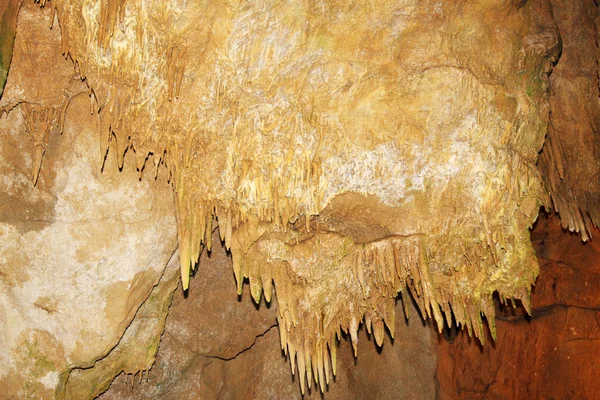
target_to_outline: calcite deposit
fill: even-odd
[[[100,396],[98,400],[173,399],[183,400],[210,399],[320,399],[322,395],[318,387],[302,395],[299,389],[298,379],[292,379],[289,365],[283,362],[279,341],[276,300],[268,308],[263,299],[256,308],[252,302],[249,287],[245,286],[240,299],[232,289],[232,263],[215,232],[210,257],[205,252],[201,257],[197,273],[190,279],[190,292],[195,297],[186,299],[181,291],[177,292],[171,306],[156,362],[147,378],[132,380],[130,376],[124,374],[116,378],[107,392]],[[324,395],[324,399],[396,399],[433,399],[436,392],[435,380],[437,336],[429,324],[425,324],[412,304],[408,306],[410,310],[410,320],[404,319],[403,304],[399,301],[397,305],[396,338],[394,342],[386,341],[383,352],[363,327],[358,334],[361,345],[356,358],[348,335],[341,340],[338,355],[338,371],[335,381]]]
[[[563,51],[559,62],[551,77],[550,116],[547,140],[540,158],[539,167],[552,200],[553,208],[560,213],[563,228],[580,233],[583,241],[592,236],[593,229],[600,221],[600,143],[596,138],[600,131],[599,70],[598,62],[600,58],[598,27],[600,23],[598,5],[595,1],[565,2],[552,1],[553,14],[560,30]]]
[[[177,0],[40,0],[37,8],[26,0],[17,23],[30,35],[16,38],[9,81],[0,105],[11,121],[7,126],[30,141],[28,149],[18,150],[21,158],[29,157],[27,177],[37,187],[26,190],[42,195],[47,174],[86,174],[78,184],[122,170],[125,195],[102,188],[103,200],[74,209],[78,216],[93,212],[96,222],[103,221],[101,209],[119,203],[129,217],[142,222],[143,233],[130,231],[137,242],[95,240],[95,247],[117,242],[124,254],[138,254],[137,245],[152,246],[152,251],[139,249],[141,259],[121,257],[119,269],[144,275],[146,297],[168,259],[171,235],[177,234],[182,287],[185,291],[202,252],[211,250],[214,229],[231,254],[238,295],[247,279],[254,302],[277,302],[280,343],[304,392],[314,384],[323,392],[337,374],[337,345],[348,334],[356,355],[361,324],[379,345],[396,331],[396,296],[413,296],[422,316],[435,319],[438,330],[453,320],[483,341],[486,335],[482,316],[487,317],[491,337],[495,337],[493,294],[513,305],[518,298],[529,311],[529,294],[539,269],[528,233],[542,205],[563,210],[555,178],[541,176],[536,164],[545,139],[549,120],[548,78],[561,53],[562,44],[549,1],[500,0],[460,1],[402,0],[396,2],[280,0],[235,1]],[[53,165],[48,152],[77,128],[77,137],[96,148],[81,150],[82,165]],[[176,230],[162,207],[167,200],[164,181],[172,185]],[[552,150],[558,140],[551,130],[543,162],[562,170]],[[119,301],[114,305],[128,310],[117,331],[122,334],[137,307],[123,307]],[[588,232],[589,221],[571,217],[570,229]],[[82,378],[104,389],[107,379],[95,376]],[[97,263],[102,259],[100,249],[87,256]],[[117,236],[105,223],[95,228]],[[66,197],[76,197],[78,190],[68,189]],[[2,240],[11,247],[18,239]]]
[[[149,180],[140,181],[132,162],[127,164],[120,173],[112,159],[103,173],[97,167],[96,158],[87,156],[97,152],[96,117],[90,117],[86,88],[74,74],[72,66],[60,57],[60,32],[47,30],[48,14],[43,14],[35,4],[27,2],[21,7],[10,73],[2,100],[6,113],[0,119],[0,399],[58,398],[72,370],[91,367],[117,345],[136,313],[163,275],[167,262],[177,253],[176,224],[171,190],[162,183]],[[68,100],[63,132],[43,118],[51,108],[64,100]],[[39,137],[43,137],[45,155],[42,169],[37,163]],[[140,369],[150,369],[154,354],[149,354],[136,363]],[[90,398],[86,391],[73,398]],[[157,329],[153,336],[156,341],[162,329]],[[111,378],[122,370],[114,367]]]

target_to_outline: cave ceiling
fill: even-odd
[[[392,2],[355,1],[261,0],[248,2],[224,0],[40,0],[39,20],[61,34],[60,62],[74,65],[73,83],[60,86],[43,76],[54,65],[40,65],[39,77],[28,84],[58,88],[34,99],[24,98],[19,90],[5,90],[0,105],[6,112],[20,105],[31,140],[32,182],[36,182],[44,163],[49,135],[59,135],[64,128],[64,116],[73,98],[85,94],[98,139],[97,169],[114,168],[108,157],[116,157],[118,169],[131,156],[142,181],[161,176],[174,190],[182,285],[185,290],[202,251],[211,251],[211,234],[216,228],[225,247],[230,250],[239,294],[246,279],[255,301],[277,302],[282,347],[300,376],[302,388],[315,382],[322,390],[336,372],[336,342],[345,331],[357,346],[357,330],[362,322],[381,345],[388,329],[394,336],[396,298],[411,293],[423,316],[435,319],[439,330],[453,319],[482,340],[486,323],[494,336],[494,293],[502,302],[520,300],[525,307],[539,269],[528,233],[542,206],[559,210],[565,227],[587,239],[596,220],[594,189],[571,190],[581,177],[577,172],[589,165],[586,176],[594,173],[595,146],[588,146],[587,161],[572,156],[570,141],[561,141],[561,123],[550,124],[549,78],[563,48],[548,2],[495,0],[469,2],[400,0]],[[566,82],[559,89],[567,92],[574,87]]]

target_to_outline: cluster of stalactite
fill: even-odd
[[[562,46],[556,46],[552,55],[554,62],[560,61],[550,77],[551,82],[550,117],[546,141],[540,156],[539,165],[546,188],[551,198],[551,207],[559,213],[563,228],[579,233],[585,242],[592,236],[593,228],[600,223],[600,213],[597,205],[600,204],[600,190],[598,177],[600,173],[600,149],[596,134],[600,131],[599,64],[598,4],[592,0],[573,4],[557,4],[553,6],[553,12],[562,34]]]
[[[184,290],[205,246],[210,250],[212,232],[217,226],[226,248],[231,249],[239,293],[246,277],[256,302],[263,296],[270,302],[276,289],[282,347],[298,370],[302,389],[314,379],[322,391],[336,371],[335,350],[342,331],[349,333],[356,351],[357,330],[362,322],[381,346],[386,324],[393,337],[395,299],[399,293],[413,294],[423,316],[435,318],[439,328],[453,319],[483,340],[484,314],[494,335],[492,294],[498,290],[502,301],[520,299],[526,305],[538,269],[527,233],[542,203],[549,204],[535,165],[545,134],[541,54],[527,51],[524,38],[514,39],[525,48],[508,61],[522,72],[508,74],[494,65],[469,69],[460,63],[416,70],[420,60],[392,72],[381,66],[387,53],[374,51],[388,42],[359,43],[371,51],[347,61],[333,50],[341,36],[326,37],[326,16],[308,31],[298,16],[317,15],[307,2],[261,1],[243,6],[155,0],[54,0],[40,5],[52,8],[51,25],[62,30],[62,53],[74,63],[76,72],[89,86],[90,114],[99,114],[100,169],[111,151],[122,169],[125,153],[133,151],[140,176],[151,166],[155,176],[164,165],[176,194],[180,263]],[[334,197],[349,192],[377,195],[385,206],[408,209],[407,230],[363,243],[314,224]],[[53,125],[61,130],[68,101],[52,110],[25,109],[28,129],[34,138],[34,183],[45,148],[45,139]],[[445,114],[418,120],[405,117],[420,103],[435,102],[440,92],[450,100],[460,92],[461,102],[446,108]],[[345,10],[353,21],[368,11],[371,19],[392,15],[383,4],[379,10]],[[503,86],[493,86],[493,73],[509,76]],[[532,12],[526,8],[511,9],[509,15]],[[427,3],[411,10],[427,15]],[[371,30],[367,21],[353,28]]]
[[[497,286],[507,291],[500,293],[500,301],[515,304],[515,299],[521,299],[528,310],[529,288],[537,276],[537,265],[529,253],[524,256],[518,268],[506,265],[515,275],[510,278],[502,277],[511,284],[502,283],[492,280],[483,284],[469,279],[483,271],[498,271],[497,263],[503,262],[484,241],[456,252],[452,246],[463,246],[462,242],[449,237],[430,238],[418,235],[406,237],[392,237],[364,244],[357,243],[336,233],[315,231],[293,232],[274,231],[266,227],[255,229],[262,225],[256,220],[256,225],[246,224],[234,232],[231,250],[234,262],[234,269],[240,293],[244,278],[248,278],[253,298],[259,303],[262,295],[271,302],[273,287],[276,287],[282,349],[289,355],[293,372],[296,364],[303,393],[307,382],[310,389],[312,378],[323,390],[336,372],[336,347],[343,331],[350,336],[356,354],[359,325],[363,323],[378,345],[383,345],[386,325],[393,339],[395,323],[395,299],[402,292],[404,302],[409,301],[411,293],[423,316],[435,319],[439,329],[456,322],[484,341],[483,315],[487,315],[494,338],[495,334],[494,321],[495,307],[492,293]],[[525,239],[495,236],[489,239],[500,248],[501,244]],[[445,249],[436,249],[430,241],[444,241],[451,244]],[[438,271],[441,265],[451,266],[452,270]]]

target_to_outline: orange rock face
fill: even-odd
[[[463,332],[451,340],[441,339],[438,354],[438,379],[440,383],[440,399],[508,398],[514,399],[537,398],[595,398],[600,388],[598,377],[600,369],[595,356],[600,352],[600,265],[600,244],[596,241],[582,244],[579,235],[571,234],[561,229],[560,222],[556,216],[542,216],[532,232],[532,240],[537,251],[540,268],[540,275],[531,296],[533,310],[532,315],[527,317],[518,309],[499,308],[496,321],[498,337],[493,345],[482,346]]]

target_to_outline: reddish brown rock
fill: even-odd
[[[600,383],[597,379],[600,369],[594,355],[600,352],[600,260],[600,247],[596,240],[583,244],[579,236],[562,230],[558,216],[541,216],[532,233],[532,240],[537,251],[540,268],[540,274],[532,294],[532,316],[525,316],[523,310],[500,306],[496,323],[498,337],[494,343],[483,346],[463,332],[451,340],[440,339],[437,374],[441,399],[536,398],[553,398],[557,399],[578,398],[594,399],[600,389]]]

